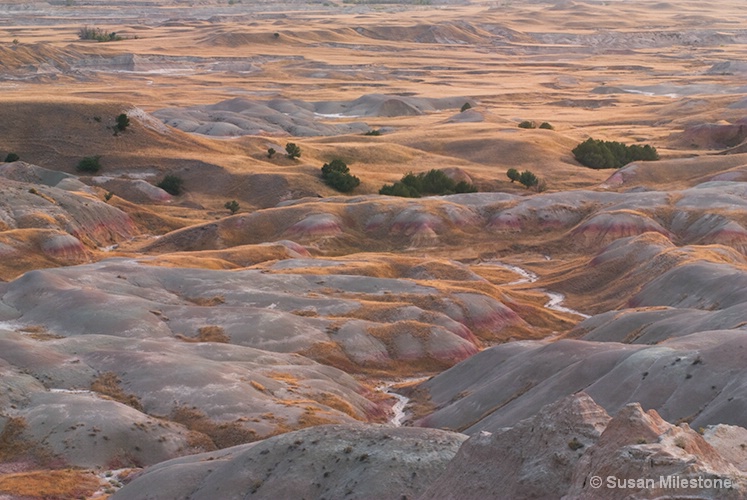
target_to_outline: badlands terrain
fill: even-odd
[[[458,498],[462,499],[747,498],[747,15],[741,2],[544,0],[452,1],[4,0],[0,6],[0,161],[0,270],[0,499]],[[571,150],[589,138],[656,147],[659,161],[634,161],[615,171],[581,166]],[[379,195],[381,186],[433,169],[477,187],[477,192],[410,198]],[[343,194],[322,182],[321,166],[342,159],[361,184]],[[536,173],[539,184],[528,189],[506,177],[509,168]],[[182,180],[179,193],[158,187],[168,175]],[[99,158],[96,172],[77,168],[84,158]],[[107,41],[80,39],[86,27]],[[300,157],[286,155],[289,142],[300,147]]]

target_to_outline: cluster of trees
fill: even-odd
[[[538,177],[532,172],[528,170],[524,170],[521,174],[517,169],[511,168],[506,171],[507,176],[511,181],[512,183],[516,181],[528,188],[539,185],[540,181]]]
[[[116,41],[122,40],[122,37],[118,35],[114,32],[109,33],[100,28],[88,26],[79,29],[78,35],[80,40],[95,40],[99,42],[103,42]]]
[[[350,173],[349,169],[346,163],[339,159],[335,159],[328,163],[325,163],[321,169],[321,175],[324,182],[329,186],[341,192],[346,193],[350,192],[356,187],[360,185],[360,179]]]
[[[380,189],[379,194],[385,195],[416,198],[426,195],[443,195],[459,193],[466,193],[477,192],[477,188],[472,184],[465,181],[456,182],[440,170],[431,169],[430,171],[417,174],[409,173],[403,176],[400,181],[390,185],[385,185]]]
[[[286,157],[290,159],[298,159],[301,155],[301,148],[297,144],[288,142],[285,147],[286,153]],[[272,159],[277,152],[274,148],[270,147],[267,151],[268,158]]]
[[[634,145],[628,146],[621,142],[597,140],[590,138],[575,147],[572,151],[575,157],[581,164],[594,169],[614,169],[619,168],[631,162],[640,160],[649,161],[658,160],[659,156],[655,148],[649,145]]]
[[[538,125],[533,121],[529,120],[526,120],[519,123],[518,126],[519,128],[530,129],[540,128],[541,129],[554,130],[554,126],[548,122],[543,122]]]

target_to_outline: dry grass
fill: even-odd
[[[213,325],[212,325],[199,328],[198,333],[198,340],[201,342],[208,342],[229,343],[231,338],[227,335],[222,327]]]
[[[22,455],[28,450],[28,446],[22,438],[22,432],[26,429],[27,425],[24,419],[19,417],[13,417],[8,420],[0,437],[0,461],[7,461],[18,456]]]
[[[320,404],[336,410],[346,414],[357,420],[365,420],[354,407],[354,406],[337,395],[327,392],[320,392],[316,393],[307,393],[306,396]]]
[[[291,389],[299,389],[299,381],[298,377],[286,372],[273,372],[268,372],[267,376],[273,379],[284,383]]]
[[[308,407],[298,419],[298,429],[309,427],[339,423],[339,421],[328,417]]]
[[[132,407],[139,411],[144,411],[143,406],[135,395],[125,393],[120,386],[121,381],[115,372],[105,372],[95,379],[91,385],[91,390],[124,404]]]
[[[171,416],[171,420],[179,423],[196,433],[194,443],[204,445],[208,443],[200,436],[206,436],[215,448],[220,449],[258,440],[258,436],[255,431],[246,427],[239,422],[215,422],[198,409],[181,406],[174,409]]]
[[[187,298],[188,301],[200,306],[209,307],[213,307],[225,303],[225,298],[221,295],[217,295],[212,297],[201,297]]]
[[[333,342],[319,342],[298,353],[304,356],[310,358],[318,362],[338,368],[349,373],[358,373],[363,370],[360,366],[352,362],[337,343]]]
[[[61,339],[66,337],[56,334],[50,333],[47,328],[43,325],[29,325],[18,330],[23,333],[24,333],[26,337],[31,338],[35,340],[42,341]]]
[[[7,462],[18,459],[23,459],[47,467],[59,467],[61,464],[59,460],[39,444],[28,440],[22,435],[27,427],[26,421],[20,417],[10,417],[6,423],[0,436],[0,462]]]
[[[254,380],[251,380],[250,383],[251,386],[258,391],[263,393],[267,392],[267,390],[265,386],[258,382]]]
[[[35,498],[43,498],[44,500],[86,498],[101,488],[101,482],[93,473],[77,470],[66,470],[38,471],[0,475],[0,493],[16,496]]]
[[[203,342],[230,343],[230,336],[226,334],[224,330],[221,326],[213,325],[199,327],[197,337],[188,337],[177,333],[174,337],[182,341],[192,343]]]

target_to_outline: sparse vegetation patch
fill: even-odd
[[[136,396],[132,394],[126,394],[120,386],[121,381],[115,372],[105,372],[93,381],[91,385],[91,390],[98,393],[109,397],[114,400],[127,405],[139,411],[143,411],[142,405]]]
[[[101,28],[88,26],[86,26],[79,29],[78,36],[80,40],[94,40],[100,42],[120,41],[120,40],[124,39],[115,32],[107,32]]]

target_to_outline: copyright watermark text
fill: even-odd
[[[589,477],[589,483],[592,488],[598,489],[603,487],[607,489],[716,489],[731,489],[734,485],[734,481],[728,478],[688,477],[682,477],[674,475],[659,476],[658,479],[650,478],[621,478],[614,476],[608,476],[604,477],[596,476]]]

